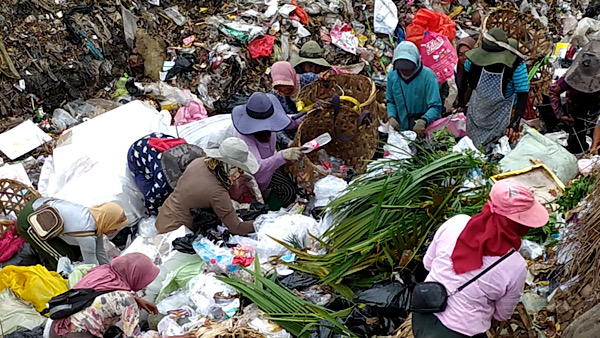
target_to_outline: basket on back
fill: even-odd
[[[331,135],[332,141],[323,147],[327,154],[344,161],[346,165],[359,173],[365,172],[368,160],[373,158],[378,142],[378,135],[377,128],[379,124],[375,115],[367,110],[357,110],[340,104],[337,116],[334,104],[329,103],[309,111],[298,129],[293,146],[299,147],[306,143],[327,132]],[[288,167],[301,186],[309,191],[313,191],[314,183],[320,178],[328,174],[317,167],[319,163],[317,151],[313,151],[305,156],[301,161],[294,162]]]
[[[298,99],[304,99],[314,103],[321,101],[329,101],[335,93],[340,96],[352,97],[357,101],[361,110],[367,110],[371,112],[375,112],[379,115],[376,98],[377,94],[377,90],[374,82],[366,76],[349,74],[338,74],[330,76],[327,80],[322,80],[314,82],[304,87],[298,94]],[[343,101],[341,104],[352,109],[355,104],[350,101]],[[385,116],[376,116],[380,118]]]
[[[9,219],[17,218],[22,209],[32,200],[41,197],[40,193],[33,188],[26,185],[18,181],[9,179],[0,179],[0,215],[7,219],[0,220],[0,234],[3,234],[13,226],[13,221]]]
[[[510,8],[500,8],[492,12],[484,19],[483,26],[483,30],[489,30],[493,28],[500,28],[506,33],[508,37],[519,41],[519,50],[526,58],[525,62],[529,72],[539,62],[541,61],[552,52],[553,42],[551,35],[547,28],[537,19],[531,14],[526,14]],[[546,62],[539,68],[530,82],[530,99],[535,106],[542,104],[542,94],[547,94],[550,86],[552,77],[554,70],[550,63]]]

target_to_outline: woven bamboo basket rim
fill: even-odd
[[[41,194],[33,188],[19,181],[10,179],[0,179],[0,214],[3,216],[13,216],[17,217],[26,204],[32,200],[41,197]],[[11,220],[0,220],[0,235],[14,226],[14,222]]]
[[[363,75],[351,74],[336,74],[334,75],[330,75],[327,80],[319,80],[309,84],[302,89],[298,94],[298,98],[303,98],[301,94],[310,90],[314,87],[318,86],[325,82],[330,82],[336,79],[348,79],[351,81],[357,81],[360,79],[368,81],[371,88],[368,99],[363,102],[359,101],[361,110],[371,105],[375,102],[376,98],[377,90],[375,83],[368,77]]]

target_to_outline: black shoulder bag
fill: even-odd
[[[513,249],[505,255],[483,271],[461,286],[449,295],[444,285],[438,282],[425,282],[417,284],[413,290],[410,310],[417,313],[427,314],[443,312],[446,307],[448,298],[453,295],[459,292],[488,272],[516,251]]]

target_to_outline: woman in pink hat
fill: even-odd
[[[480,213],[472,217],[465,215],[458,215],[445,222],[438,230],[423,260],[425,268],[430,272],[425,281],[441,283],[446,289],[449,295],[445,309],[441,312],[424,314],[413,312],[412,326],[415,338],[423,338],[486,337],[485,332],[490,329],[492,319],[503,321],[511,317],[523,291],[528,267],[523,257],[514,251],[521,247],[521,239],[530,229],[545,226],[549,218],[547,210],[538,202],[527,188],[516,181],[501,180],[492,187],[489,199]]]

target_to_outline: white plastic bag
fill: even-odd
[[[398,10],[396,4],[391,0],[375,0],[374,13],[374,32],[379,33],[387,34],[393,36],[396,28],[398,24]]]
[[[417,136],[414,131],[407,131],[399,132],[394,130],[390,130],[388,138],[388,144],[384,145],[384,158],[387,158],[399,160],[412,158],[412,151],[410,147],[410,143],[415,140]]]
[[[519,252],[523,257],[530,260],[534,260],[543,255],[544,253],[544,247],[534,242],[530,241],[526,239],[523,239],[520,247]]]
[[[148,238],[149,237],[153,237],[158,235],[158,232],[155,226],[156,218],[156,216],[149,216],[151,217],[146,217],[141,219],[138,224],[138,234],[139,236]]]
[[[315,195],[315,207],[321,207],[325,206],[343,191],[348,185],[345,180],[332,175],[329,175],[324,178],[316,182],[314,191]]]

